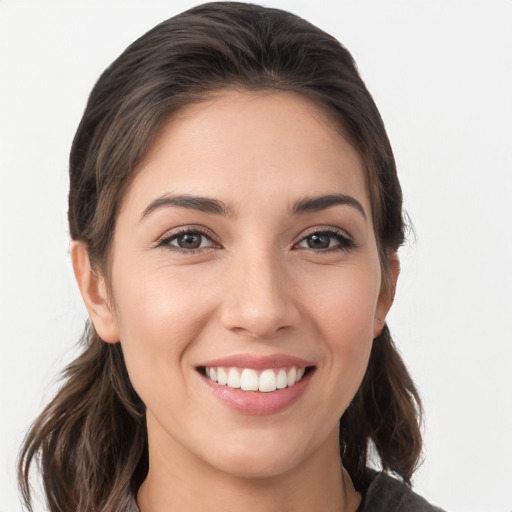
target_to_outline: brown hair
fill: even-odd
[[[70,159],[69,220],[71,238],[86,243],[92,263],[105,272],[120,202],[163,121],[180,107],[204,99],[207,94],[227,87],[296,91],[320,105],[339,123],[365,161],[376,235],[384,277],[389,274],[388,252],[396,250],[404,240],[401,192],[392,151],[379,112],[358,73],[351,55],[338,41],[306,21],[284,11],[234,2],[220,2],[201,5],[159,24],[135,42],[102,74],[91,94],[73,143]],[[53,512],[118,512],[127,510],[148,470],[148,453],[144,405],[135,392],[128,377],[120,344],[106,344],[89,325],[83,334],[83,353],[64,372],[64,385],[32,426],[19,458],[19,480],[26,506],[31,507],[29,471],[34,458],[38,458],[49,509]],[[421,406],[418,393],[392,341],[387,325],[374,341],[367,372],[360,388],[340,422],[341,457],[358,490],[365,487],[368,477],[368,451],[372,445],[384,470],[395,472],[408,484],[422,451],[419,421]]]

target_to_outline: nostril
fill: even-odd
[[[260,339],[269,338],[290,328],[297,326],[300,320],[300,315],[297,305],[291,301],[283,289],[286,285],[279,287],[277,281],[269,278],[265,279],[260,275],[256,280],[245,274],[244,282],[236,288],[236,292],[231,289],[223,301],[220,317],[222,325],[230,331]],[[246,283],[256,281],[256,284],[250,285]]]

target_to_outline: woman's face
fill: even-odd
[[[359,388],[366,368],[372,342],[390,304],[380,292],[381,274],[363,163],[359,155],[317,106],[295,93],[257,93],[225,91],[172,117],[163,128],[124,198],[117,222],[111,261],[111,285],[116,337],[121,341],[130,379],[147,408],[151,463],[203,466],[242,476],[273,476],[296,468],[308,458],[337,450],[337,422]]]

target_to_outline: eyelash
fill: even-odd
[[[304,249],[317,253],[330,253],[338,251],[348,252],[351,250],[356,248],[356,244],[348,234],[341,230],[330,228],[320,229],[316,228],[301,238],[299,242],[294,245],[295,248],[301,243],[306,242],[309,237],[316,236],[327,236],[331,239],[335,239],[336,241],[335,245],[331,246],[331,241],[329,241],[329,246],[321,249],[316,249],[309,247],[304,247]]]
[[[156,242],[156,247],[163,247],[169,250],[187,254],[199,253],[212,248],[218,248],[221,246],[215,240],[210,232],[199,228],[184,227],[179,229],[171,234],[167,234]],[[338,251],[347,252],[357,247],[349,235],[343,231],[330,228],[327,229],[316,229],[308,233],[292,246],[293,248],[304,249],[317,253],[330,253]],[[205,247],[200,247],[190,249],[179,247],[170,243],[185,235],[191,235],[200,236],[205,238],[212,244]],[[329,247],[317,249],[310,247],[299,247],[299,244],[306,242],[308,238],[315,236],[327,236],[331,239],[336,239],[336,244],[332,246],[329,240]]]
[[[171,234],[166,234],[156,243],[156,247],[163,247],[169,250],[187,254],[198,253],[212,248],[219,247],[219,245],[214,239],[214,238],[210,232],[197,227],[185,227],[179,229]],[[171,242],[185,235],[198,235],[207,239],[212,244],[206,247],[200,247],[192,249],[188,249],[172,245]]]

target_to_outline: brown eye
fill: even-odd
[[[199,231],[187,230],[173,234],[162,239],[157,245],[161,247],[166,247],[173,250],[193,251],[212,247],[215,245],[209,236]]]
[[[331,239],[332,238],[325,234],[316,234],[309,236],[305,239],[308,247],[312,249],[324,249],[329,247]]]
[[[198,233],[185,233],[175,238],[176,245],[181,248],[186,249],[196,249],[200,247],[203,239],[203,235]]]
[[[350,250],[354,245],[353,241],[348,236],[341,232],[333,231],[322,231],[313,233],[303,238],[297,245],[300,248],[322,251],[323,250]]]

